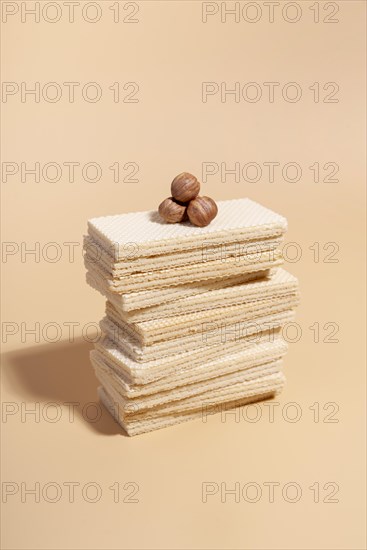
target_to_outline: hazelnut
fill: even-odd
[[[189,219],[192,224],[201,227],[207,226],[212,220],[216,217],[218,210],[217,206],[214,200],[209,197],[204,196],[199,198],[199,196],[192,200],[189,204],[187,208],[187,214]]]
[[[183,202],[187,202],[195,198],[198,194],[200,190],[200,184],[195,176],[187,172],[183,172],[175,177],[171,185],[171,191],[172,197],[178,201]]]
[[[158,210],[159,214],[162,218],[164,220],[169,223],[175,223],[184,221],[187,217],[186,213],[187,205],[179,202],[171,197],[166,199],[159,205]]]

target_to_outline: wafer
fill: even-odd
[[[232,391],[229,395],[222,391],[222,394],[212,395],[202,401],[198,400],[192,405],[192,409],[179,410],[168,412],[164,411],[160,414],[158,409],[154,415],[134,415],[126,416],[121,413],[119,403],[119,397],[112,389],[99,387],[98,392],[101,400],[106,407],[127,433],[131,436],[166,427],[189,420],[200,419],[206,420],[208,415],[229,410],[232,408],[271,398],[281,391],[286,380],[281,373],[257,382],[248,383],[247,387],[237,388],[237,391]]]
[[[106,315],[100,322],[102,336],[89,355],[97,378],[102,385],[98,391],[101,400],[130,436],[201,417],[204,421],[207,415],[272,397],[282,390],[285,382],[281,369],[287,346],[282,337],[283,326],[294,318],[294,311],[299,301],[298,280],[281,268],[283,258],[280,250],[287,227],[286,219],[249,199],[218,202],[218,216],[206,227],[198,227],[186,222],[171,224],[162,221],[157,212],[141,212],[95,218],[88,222],[88,234],[84,239],[84,260],[87,270],[86,281],[106,298]]]
[[[119,365],[116,361],[111,361],[107,355],[95,350],[91,352],[91,358],[97,372],[108,373],[114,378],[117,385],[126,398],[133,398],[165,391],[218,377],[222,375],[251,368],[283,357],[287,350],[287,345],[282,338],[278,338],[272,342],[263,341],[250,347],[231,353],[194,364],[190,362],[165,372],[163,377],[152,380],[152,373],[148,369],[155,369],[151,365],[147,366],[144,373],[140,367],[139,374],[144,377],[143,383],[135,383],[130,376],[126,375],[126,366],[122,360]]]
[[[288,310],[283,312],[262,317],[244,324],[223,325],[213,323],[210,330],[204,333],[199,332],[182,337],[155,343],[151,345],[143,344],[137,340],[130,334],[115,324],[106,317],[99,322],[102,332],[115,342],[119,349],[136,362],[144,363],[153,360],[161,360],[170,355],[176,355],[190,351],[194,355],[203,355],[203,357],[209,357],[215,354],[225,353],[230,350],[241,346],[256,343],[260,333],[269,333],[270,342],[273,337],[274,332],[280,327],[294,319],[294,310]],[[190,361],[195,360],[191,356]]]
[[[274,271],[272,276],[258,280],[248,280],[244,283],[233,286],[212,290],[201,294],[175,300],[173,303],[161,303],[160,305],[128,312],[125,312],[120,306],[120,302],[113,293],[109,293],[109,300],[119,313],[122,319],[127,322],[137,322],[151,320],[183,314],[195,313],[202,311],[220,311],[220,308],[229,307],[236,305],[268,299],[274,300],[282,296],[298,293],[298,280],[292,275],[281,268]]]
[[[131,323],[124,320],[116,309],[110,302],[106,302],[106,315],[118,328],[129,334],[140,343],[148,345],[161,341],[197,333],[204,334],[213,330],[219,323],[225,326],[238,325],[237,331],[246,330],[246,323],[266,316],[295,308],[300,300],[297,292],[280,296],[276,299],[271,299],[249,302],[224,308],[214,308],[208,311],[204,310],[198,312]]]
[[[127,398],[121,390],[121,385],[117,376],[107,368],[103,369],[98,365],[95,366],[95,372],[98,379],[106,388],[109,384],[121,396],[120,407],[129,412],[132,410],[136,413],[145,411],[162,406],[168,403],[173,404],[176,402],[180,402],[188,397],[193,398],[200,395],[205,392],[212,392],[227,388],[239,383],[257,381],[262,377],[274,375],[280,373],[281,361],[274,361],[272,362],[245,369],[241,369],[216,376],[208,379],[204,379],[196,383],[191,383],[184,385],[139,397]]]
[[[183,251],[201,247],[204,241],[209,245],[217,245],[223,242],[228,243],[237,241],[242,242],[247,240],[282,236],[287,228],[287,223],[285,218],[246,198],[227,201],[217,202],[218,210],[217,216],[208,227],[194,227],[188,222],[177,224],[167,224],[163,222],[156,211],[131,213],[90,219],[88,225],[88,235],[105,250],[110,252],[116,260],[125,260],[131,257],[133,247],[135,258],[160,255]]]
[[[256,239],[251,241],[223,243],[215,246],[209,245],[204,241],[199,248],[181,252],[167,253],[162,255],[156,256],[139,257],[135,258],[131,252],[131,256],[123,260],[116,260],[113,255],[102,248],[91,237],[87,236],[84,239],[84,244],[85,256],[89,263],[95,263],[101,265],[106,272],[110,274],[113,278],[118,278],[131,273],[154,271],[158,271],[162,269],[176,267],[182,267],[189,264],[199,264],[205,262],[217,260],[224,262],[229,258],[235,258],[237,262],[246,263],[248,257],[252,257],[262,252],[275,250],[281,246],[282,238],[276,238]]]
[[[87,270],[86,278],[91,287],[98,291],[123,311],[130,311],[160,305],[181,299],[182,298],[208,292],[210,290],[214,290],[247,282],[257,279],[265,278],[269,276],[271,271],[267,270],[244,273],[234,276],[216,280],[202,281],[169,287],[162,289],[158,292],[154,289],[139,291],[135,291],[128,293],[115,293],[111,292],[103,276],[95,270],[93,273]]]
[[[104,278],[110,292],[125,293],[142,290],[157,289],[173,286],[177,286],[198,281],[209,280],[215,280],[251,272],[264,271],[280,265],[284,262],[280,250],[272,250],[270,251],[262,251],[255,254],[245,256],[239,261],[234,257],[229,257],[225,261],[217,260],[197,263],[184,266],[173,267],[145,273],[141,272],[133,273],[114,278],[99,264],[89,261],[87,257],[84,258],[85,265],[91,274]]]

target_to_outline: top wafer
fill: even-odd
[[[88,221],[88,233],[100,246],[114,254],[115,260],[120,260],[148,256],[152,256],[199,248],[204,245],[228,243],[283,235],[287,228],[287,222],[285,218],[274,212],[249,199],[245,198],[218,202],[218,215],[207,227],[196,227],[187,222],[176,224],[169,224],[162,221],[156,211],[139,212],[95,218]]]

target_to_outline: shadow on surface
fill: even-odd
[[[5,365],[2,367],[3,382],[7,384],[27,402],[57,403],[61,406],[65,403],[76,403],[74,408],[75,414],[95,432],[106,435],[122,434],[126,435],[103,405],[99,402],[97,392],[98,383],[89,359],[89,352],[94,346],[80,338],[71,343],[66,341],[46,344],[9,352],[3,355]],[[95,406],[85,407],[89,403],[96,403],[100,412],[98,420],[93,422],[97,410]],[[92,419],[88,421],[88,416]]]

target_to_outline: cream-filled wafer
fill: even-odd
[[[271,391],[270,387],[274,388],[274,384],[278,384],[283,387],[285,379],[279,368],[279,364],[274,373],[261,375],[248,380],[243,377],[235,383],[229,384],[213,389],[207,389],[201,393],[191,395],[188,393],[180,399],[143,409],[135,406],[133,400],[128,404],[121,394],[115,390],[108,380],[104,381],[103,386],[113,398],[114,402],[119,404],[119,412],[125,419],[152,418],[179,412],[201,409],[208,405],[223,403],[244,397],[264,393]]]
[[[101,331],[109,337],[124,353],[135,361],[144,364],[152,360],[159,360],[163,362],[164,358],[186,352],[207,357],[217,353],[221,354],[237,347],[250,345],[257,342],[260,334],[269,331],[270,342],[276,330],[294,319],[294,310],[286,311],[257,318],[244,324],[235,323],[231,325],[224,325],[220,323],[212,324],[211,329],[204,333],[199,332],[182,337],[166,340],[149,345],[139,342],[132,336],[107,318],[100,320]],[[191,357],[190,361],[195,360]]]
[[[251,281],[257,279],[264,279],[270,276],[272,270],[264,270],[247,273],[242,273],[236,276],[213,280],[200,281],[172,286],[157,290],[153,289],[119,294],[110,291],[108,285],[102,275],[95,272],[86,271],[86,279],[89,285],[115,304],[120,309],[127,312],[140,309],[161,305],[187,297],[205,293],[209,291],[236,285]]]
[[[229,257],[225,261],[217,260],[197,263],[184,266],[173,267],[145,273],[141,272],[137,272],[114,278],[99,264],[90,261],[85,257],[84,259],[85,265],[92,275],[94,274],[105,279],[109,292],[124,293],[142,290],[153,289],[158,289],[190,283],[205,280],[216,280],[246,273],[252,273],[258,271],[264,271],[281,265],[283,262],[282,253],[278,250],[272,250],[270,251],[263,251],[244,257],[239,261],[234,257]]]
[[[262,377],[274,375],[279,373],[281,368],[281,361],[273,360],[275,361],[245,369],[240,369],[210,378],[154,393],[132,398],[128,398],[121,390],[121,386],[118,379],[115,374],[110,372],[108,368],[104,370],[99,365],[95,364],[95,373],[97,378],[102,385],[112,387],[121,396],[120,406],[124,411],[138,413],[145,411],[149,411],[167,404],[174,404],[188,398],[192,399],[204,393],[209,391],[213,392],[230,387],[238,383],[243,383],[258,380]]]
[[[135,435],[176,424],[186,420],[201,419],[207,420],[208,416],[234,407],[270,398],[279,393],[284,388],[285,378],[281,372],[267,377],[262,377],[257,380],[232,386],[229,391],[223,389],[197,396],[190,401],[183,403],[183,409],[176,405],[158,407],[149,413],[131,414],[127,415],[123,413],[120,396],[109,386],[99,389],[99,396],[110,412],[128,434]]]
[[[178,413],[169,415],[164,415],[153,418],[126,419],[119,414],[119,408],[118,403],[113,401],[113,399],[102,386],[99,386],[98,391],[99,398],[109,412],[129,436],[141,435],[141,434],[168,427],[192,420],[200,420],[204,423],[208,422],[208,418],[214,414],[226,413],[227,411],[261,401],[273,398],[281,389],[277,385],[274,390],[270,390],[269,392],[236,400],[223,404],[209,406],[189,412]]]
[[[206,363],[215,360],[225,359],[228,355],[232,355],[247,350],[251,353],[259,351],[258,344],[273,343],[281,338],[281,327],[275,329],[264,331],[236,341],[220,342],[216,345],[205,345],[184,351],[178,347],[175,354],[170,353],[166,355],[159,354],[159,358],[143,362],[134,360],[117,344],[106,336],[99,342],[95,344],[95,349],[91,353],[94,357],[98,357],[112,369],[116,371],[127,386],[141,386],[173,376],[173,383],[186,376],[188,370],[195,369]],[[140,388],[142,392],[146,390]]]
[[[279,248],[282,243],[282,238],[274,238],[256,239],[248,241],[224,243],[215,246],[211,245],[207,245],[204,241],[200,248],[181,252],[167,253],[158,256],[136,257],[131,252],[131,257],[121,260],[116,260],[112,254],[106,251],[96,242],[89,236],[85,236],[84,241],[85,256],[89,263],[94,263],[99,265],[113,278],[118,278],[131,273],[144,273],[150,271],[158,271],[164,269],[175,267],[182,267],[189,264],[198,264],[210,261],[219,261],[224,262],[229,258],[233,258],[239,263],[245,263],[247,257],[251,257],[262,252],[271,251]]]
[[[284,234],[287,228],[287,223],[285,218],[249,199],[245,198],[218,202],[218,213],[215,219],[206,227],[195,227],[188,222],[173,224],[163,222],[156,211],[131,213],[95,218],[88,221],[88,235],[104,249],[112,254],[116,261],[130,259],[133,253],[135,258],[167,254],[201,248],[204,242],[210,245],[263,238],[280,237]]]
[[[106,314],[108,319],[139,342],[151,345],[157,342],[197,333],[204,334],[213,330],[219,325],[225,326],[237,324],[237,331],[244,331],[248,323],[262,317],[292,309],[298,305],[299,299],[298,292],[283,295],[275,299],[258,300],[224,308],[218,308],[174,316],[132,323],[124,321],[112,303],[106,302]]]
[[[293,275],[280,268],[273,273],[270,277],[264,279],[258,280],[247,281],[234,286],[231,286],[188,297],[183,299],[178,299],[173,302],[152,307],[129,312],[125,312],[121,309],[119,300],[116,300],[114,293],[109,293],[109,300],[119,313],[122,319],[127,322],[138,322],[147,320],[151,320],[183,314],[195,313],[201,311],[217,310],[236,305],[268,299],[274,300],[282,296],[298,292],[298,281]]]
[[[174,389],[211,379],[230,373],[252,368],[257,366],[283,357],[287,350],[287,345],[282,338],[278,338],[272,342],[263,341],[256,345],[228,354],[195,364],[187,362],[179,367],[168,369],[160,379],[152,380],[151,377],[142,384],[134,383],[131,378],[126,376],[125,371],[109,359],[108,355],[96,350],[91,352],[92,362],[97,371],[113,377],[119,392],[127,398],[134,398]]]

